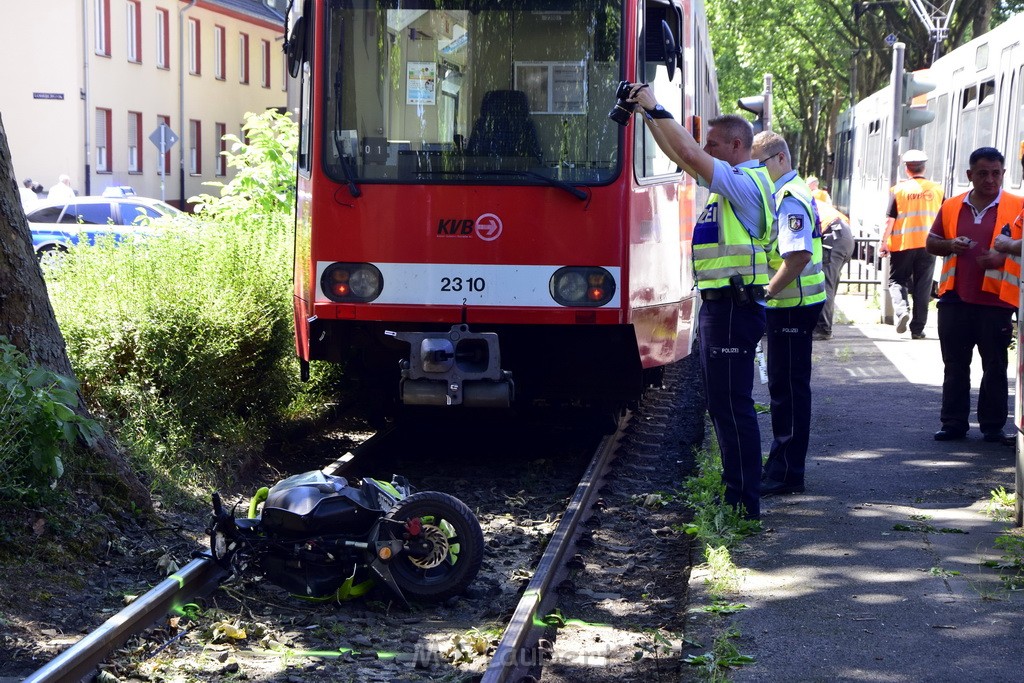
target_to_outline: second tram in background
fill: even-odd
[[[982,146],[996,147],[1006,156],[1005,189],[1020,193],[1022,184],[1020,145],[1024,136],[1024,50],[1019,37],[1024,34],[1024,14],[1020,14],[984,35],[969,42],[937,60],[929,70],[919,72],[922,79],[936,85],[935,89],[914,101],[934,114],[932,122],[912,131],[901,151],[912,148],[923,149],[929,155],[925,176],[943,186],[947,198],[970,190],[966,174],[970,152]],[[890,153],[889,141],[893,115],[892,88],[888,86],[859,102],[841,115],[837,129],[832,197],[837,206],[849,215],[855,232],[864,237],[879,237],[884,226],[888,204]]]
[[[619,123],[610,118],[619,81],[647,81],[674,117],[700,134],[701,121],[717,114],[717,87],[701,0],[402,0],[304,0],[290,17],[288,53],[300,122],[294,297],[297,351],[306,372],[310,361],[340,362],[362,381],[367,400],[384,407],[402,404],[476,407],[569,404],[614,409],[638,398],[663,367],[690,353],[696,309],[690,255],[691,227],[706,195],[660,151],[645,127],[624,109]]]

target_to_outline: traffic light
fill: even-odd
[[[935,113],[924,108],[914,106],[914,98],[936,89],[936,84],[923,79],[920,75],[912,72],[904,72],[902,76],[903,92],[902,115],[901,136],[907,136],[911,130],[925,125],[935,119]]]
[[[755,119],[752,123],[754,134],[761,132],[765,129],[765,95],[761,95],[751,96],[740,98],[737,103],[740,109],[751,112],[755,115]]]

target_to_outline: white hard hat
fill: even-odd
[[[927,155],[923,150],[912,149],[905,152],[902,156],[902,163],[909,163],[926,162],[928,159]]]

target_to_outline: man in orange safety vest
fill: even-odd
[[[1014,333],[1012,315],[1018,305],[1020,270],[1020,259],[1007,253],[1020,248],[1020,224],[1016,221],[1024,208],[1024,198],[1003,190],[1004,157],[996,148],[982,147],[971,153],[967,174],[972,190],[944,202],[927,238],[927,251],[943,258],[939,284],[938,333],[944,369],[940,418],[942,428],[934,434],[935,441],[963,440],[969,429],[971,366],[974,347],[978,348],[983,372],[978,398],[977,417],[984,441],[1005,443],[1010,439],[1002,432],[1008,418],[1007,350]]]
[[[912,339],[924,339],[932,287],[935,259],[925,248],[927,234],[943,201],[943,191],[940,185],[924,178],[927,155],[921,150],[908,150],[902,157],[907,178],[892,188],[888,217],[879,250],[881,256],[890,256],[889,291],[891,296],[897,333],[903,334],[909,322]],[[908,297],[913,297],[913,315],[911,319]]]

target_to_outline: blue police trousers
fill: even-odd
[[[768,478],[789,484],[803,484],[810,431],[811,403],[812,333],[821,313],[823,303],[785,308],[768,308],[767,313],[767,372],[770,397],[773,439],[764,471]]]
[[[736,507],[742,506],[748,519],[760,519],[761,438],[752,395],[755,349],[766,327],[764,306],[754,302],[739,306],[729,297],[715,300],[702,302],[699,317],[700,349],[707,406],[720,448],[725,488],[725,502]]]

